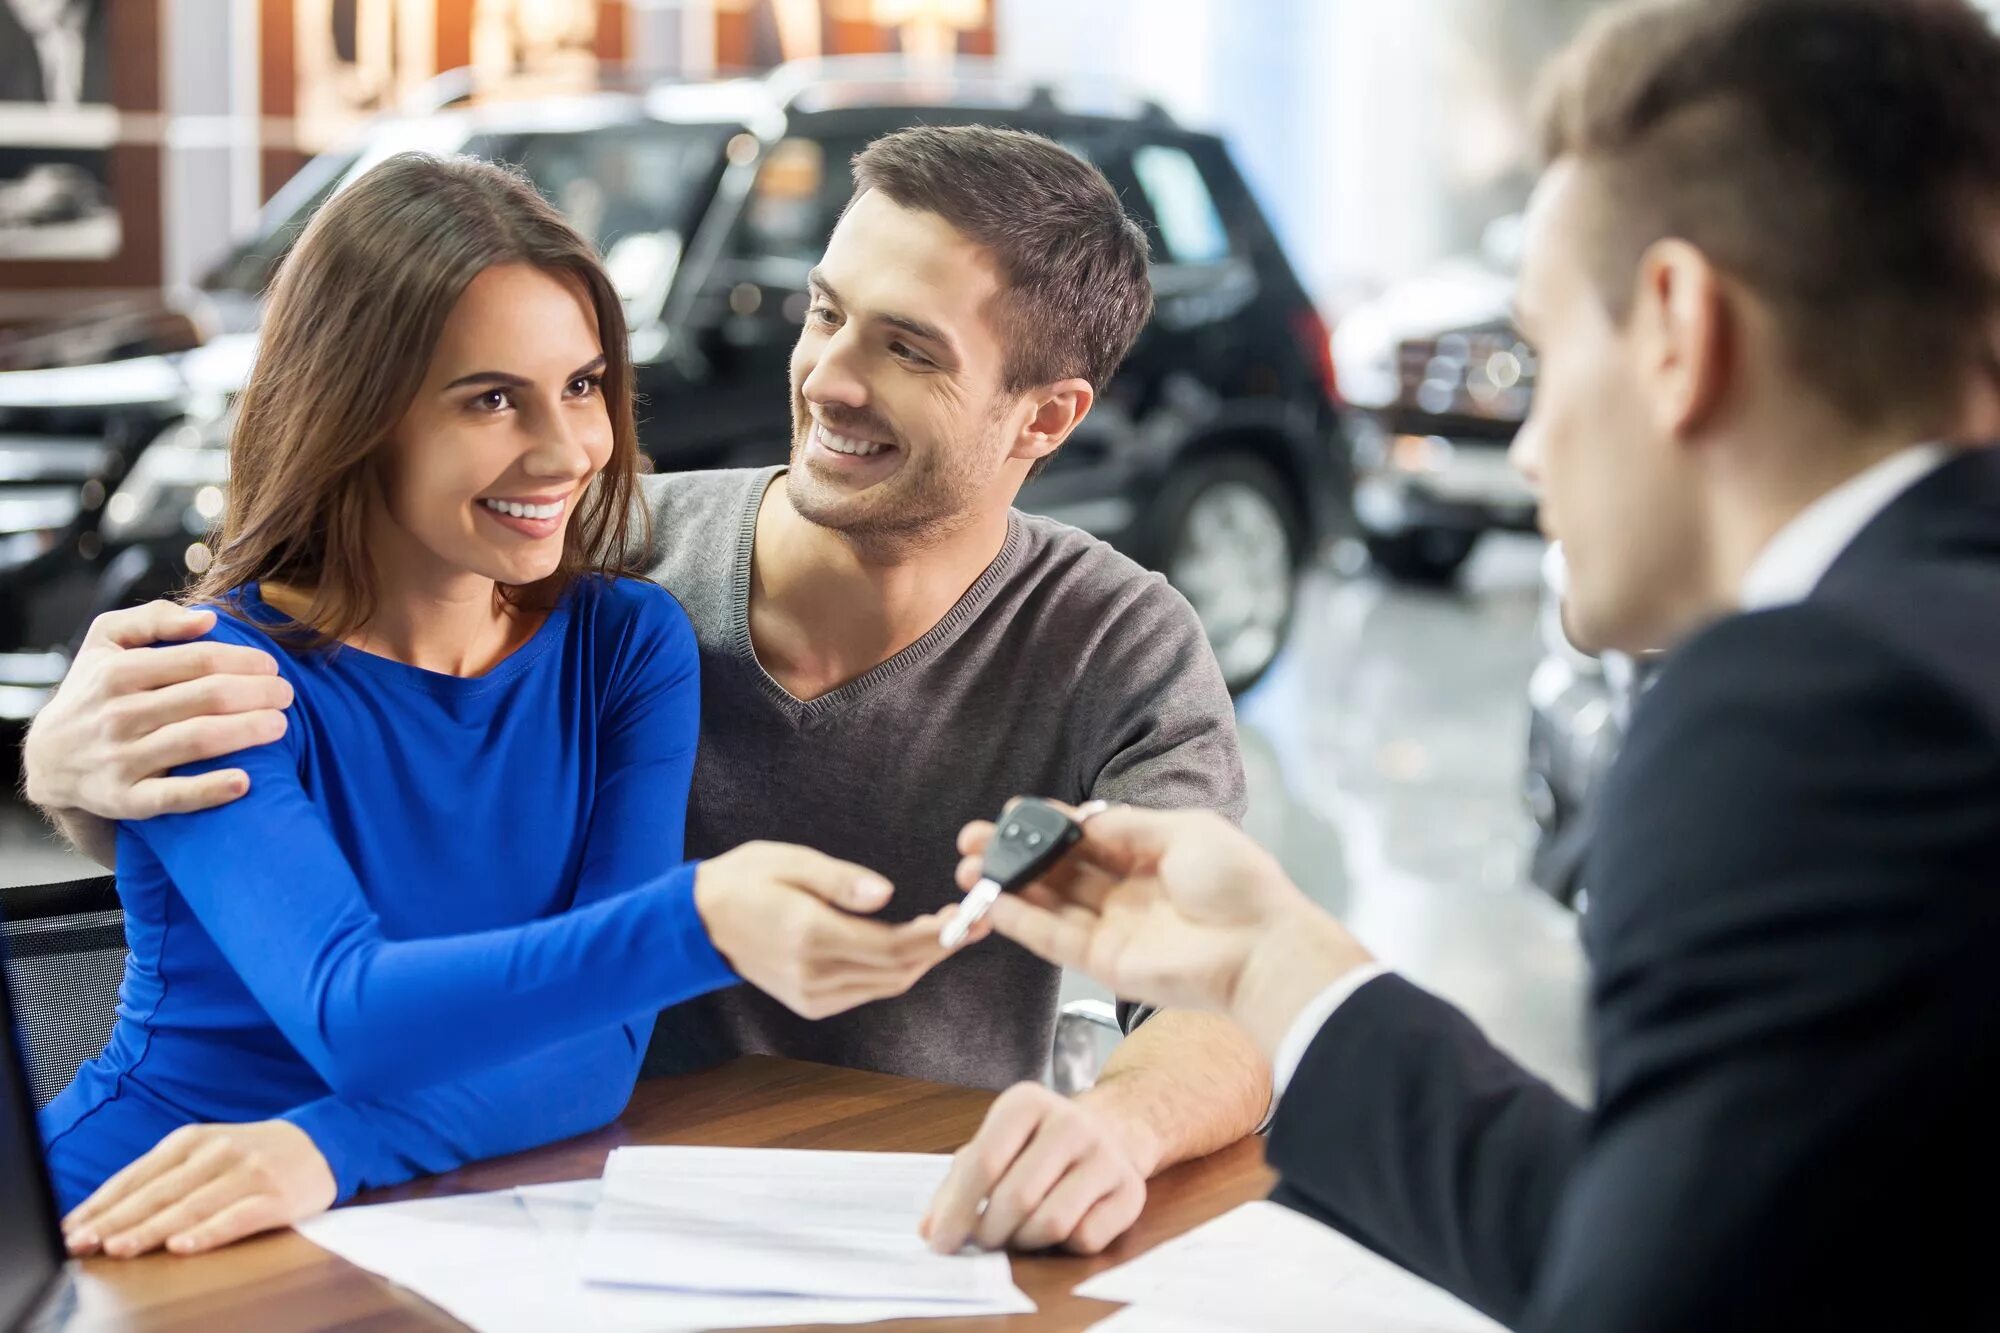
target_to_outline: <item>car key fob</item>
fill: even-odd
[[[984,854],[984,875],[940,930],[940,943],[947,948],[956,948],[987,913],[1000,894],[1019,890],[1046,872],[1084,835],[1081,825],[1047,802],[1026,798],[1012,804],[996,822],[994,835]]]

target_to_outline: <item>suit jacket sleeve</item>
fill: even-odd
[[[1993,965],[1976,943],[1993,939],[1992,867],[2000,863],[2000,749],[1977,712],[1909,660],[1835,612],[1811,604],[1727,620],[1681,650],[1643,706],[1605,794],[1587,929],[1597,1101],[1587,1125],[1437,1001],[1392,978],[1368,985],[1319,1034],[1281,1111],[1273,1158],[1292,1191],[1319,1215],[1511,1325],[1529,1329],[1716,1329],[1809,1326],[1942,1327],[1961,1323],[1942,1308],[1972,1268],[1970,1228],[1906,1225],[1974,1136],[1966,1080],[1992,1077]]]
[[[1585,1114],[1492,1045],[1471,1020],[1444,1001],[1393,974],[1370,981],[1340,1006],[1310,1046],[1278,1108],[1268,1148],[1269,1161],[1282,1177],[1276,1199],[1307,1212],[1505,1323],[1516,1319],[1528,1299],[1563,1183],[1583,1148]]]

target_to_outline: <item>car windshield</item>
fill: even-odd
[[[334,193],[385,158],[401,151],[461,152],[518,165],[598,248],[631,315],[657,309],[679,258],[683,239],[698,220],[723,166],[723,146],[740,127],[713,124],[674,126],[646,120],[570,131],[472,132],[462,120],[437,117],[383,129],[358,153],[318,157],[273,200],[262,227],[211,272],[202,285],[210,291],[260,295],[309,218]]]

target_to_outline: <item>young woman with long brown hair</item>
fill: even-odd
[[[230,504],[215,563],[190,600],[216,610],[215,651],[270,654],[295,694],[287,725],[253,749],[180,772],[228,770],[245,794],[218,808],[121,824],[117,859],[131,950],[114,1037],[41,1117],[53,1174],[67,1207],[72,1249],[193,1251],[308,1214],[351,1192],[597,1128],[626,1105],[657,1010],[738,979],[707,933],[680,847],[699,722],[698,649],[680,606],[658,586],[623,574],[638,459],[622,308],[589,247],[521,176],[482,162],[406,155],[377,166],[332,199],[307,228],[277,280],[233,437]],[[860,872],[824,861],[845,895]]]

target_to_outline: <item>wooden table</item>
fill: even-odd
[[[749,1057],[703,1074],[642,1082],[621,1120],[596,1134],[363,1197],[367,1203],[480,1191],[598,1176],[611,1149],[628,1143],[934,1152],[952,1151],[975,1134],[992,1093],[768,1057]],[[156,1255],[129,1261],[95,1259],[80,1265],[75,1316],[61,1327],[70,1330],[298,1330],[361,1327],[374,1331],[457,1328],[456,1322],[413,1295],[348,1264],[288,1231],[191,1259]],[[1146,1211],[1134,1229],[1102,1257],[1016,1256],[1014,1278],[1039,1306],[1037,1315],[897,1322],[895,1330],[982,1333],[1083,1329],[1117,1308],[1070,1295],[1077,1283],[1272,1188],[1260,1140],[1253,1138],[1165,1173],[1151,1183]]]

